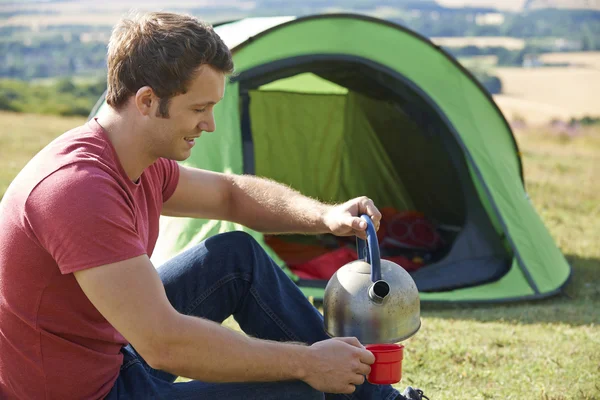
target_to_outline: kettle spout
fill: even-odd
[[[371,300],[377,304],[381,304],[386,296],[389,294],[390,290],[389,284],[383,280],[378,280],[369,287],[368,295]]]

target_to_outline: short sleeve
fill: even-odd
[[[167,201],[174,193],[178,183],[180,170],[179,169],[179,165],[176,161],[163,158],[159,158],[156,162],[156,167],[163,183],[162,187],[162,191],[163,203]]]
[[[32,233],[40,244],[51,255],[58,265],[61,273],[65,274],[84,269],[129,259],[147,253],[136,231],[135,214],[128,199],[127,193],[108,173],[97,167],[78,164],[73,164],[56,171],[39,183],[30,194],[25,206],[25,216]]]

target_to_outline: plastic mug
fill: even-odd
[[[373,344],[364,346],[375,355],[375,361],[371,366],[371,371],[367,378],[370,383],[377,384],[392,384],[400,382],[402,374],[403,345],[393,344]]]

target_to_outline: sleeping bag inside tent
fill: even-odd
[[[571,269],[527,197],[517,145],[509,126],[491,97],[463,67],[430,41],[398,25],[365,16],[342,14],[332,14],[298,18],[253,18],[217,25],[215,29],[232,50],[236,71],[227,81],[224,99],[215,108],[216,132],[204,134],[184,164],[220,172],[253,174],[280,182],[306,195],[331,203],[339,203],[361,195],[372,198],[384,216],[378,235],[382,257],[396,262],[410,272],[418,287],[422,301],[493,301],[538,298],[557,293],[569,278]],[[265,235],[227,221],[162,217],[160,235],[152,260],[157,265],[210,236],[235,229],[250,232],[307,295],[322,299],[326,282],[336,269],[356,258],[355,239],[321,235]]]

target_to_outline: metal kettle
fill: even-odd
[[[357,238],[358,259],[343,266],[331,277],[326,287],[323,302],[325,331],[332,337],[354,336],[363,344],[390,343],[400,342],[414,335],[421,327],[419,294],[415,283],[411,276],[399,265],[387,260],[381,260],[375,227],[369,216],[361,214],[361,218],[367,222],[367,241]]]

